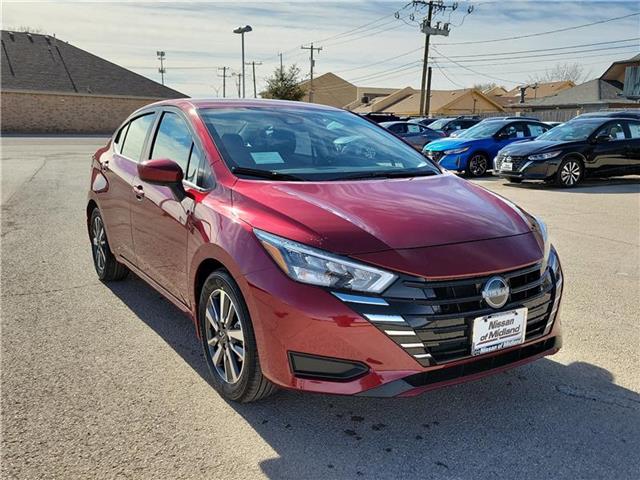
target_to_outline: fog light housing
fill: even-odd
[[[296,377],[320,380],[337,381],[349,381],[359,377],[367,373],[369,369],[366,365],[359,362],[329,357],[319,356],[295,352],[289,352],[289,360],[292,372]]]

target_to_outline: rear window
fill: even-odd
[[[152,113],[138,117],[131,121],[128,128],[124,139],[124,143],[121,148],[121,154],[135,161],[139,161],[141,156],[146,138],[154,118],[154,114]]]

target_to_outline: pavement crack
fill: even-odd
[[[60,288],[45,290],[36,291],[20,292],[7,294],[3,294],[1,298],[8,298],[22,296],[35,296],[45,294],[54,293],[72,290],[94,286],[100,285],[102,282],[90,282],[90,283]]]
[[[567,385],[556,385],[556,389],[558,392],[571,397],[594,401],[602,403],[640,411],[640,399],[637,399],[618,395],[604,394],[596,390],[590,389],[583,389],[574,387]]]

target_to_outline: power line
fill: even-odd
[[[495,80],[503,82],[513,82],[512,80],[508,80],[497,77],[496,77],[479,72],[463,65],[462,65],[458,62],[450,58],[438,51],[438,49],[434,47],[434,49],[439,55],[464,69],[477,74],[493,80]]]
[[[536,33],[516,36],[496,38],[497,39],[467,41],[461,42],[447,43],[447,45],[455,45],[482,44],[521,39],[558,33],[592,26],[628,18],[640,15],[640,12],[636,12],[631,14],[620,16],[580,25]]]

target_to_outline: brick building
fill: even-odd
[[[110,133],[134,110],[149,103],[168,98],[187,97],[181,93],[53,37],[32,33],[1,31],[1,84],[0,95],[1,109],[0,128],[3,133]]]

